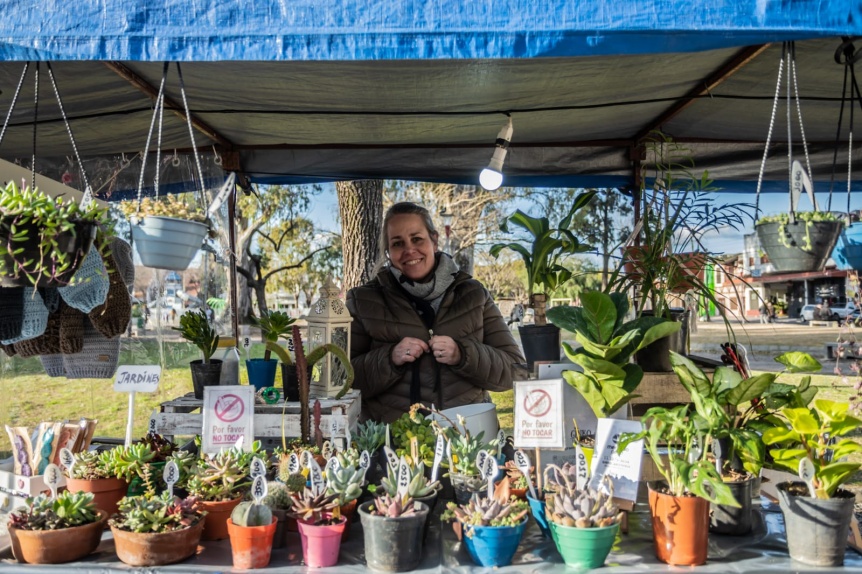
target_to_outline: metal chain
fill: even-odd
[[[0,144],[2,141],[5,136],[13,111],[17,103],[18,98],[27,73],[29,68],[30,62],[26,62],[22,73],[15,91],[13,97],[9,110],[7,113],[2,129],[0,132]]]
[[[839,111],[839,115],[835,139],[835,144],[833,154],[833,161],[830,179],[830,186],[827,207],[827,211],[831,211],[831,207],[838,156],[841,129],[843,122],[844,111],[847,95],[848,80],[849,70],[849,66],[845,66],[844,71],[844,77],[843,81],[841,105]],[[850,199],[848,194],[848,215],[849,213],[849,201]],[[852,135],[852,121],[851,123],[851,137]],[[852,86],[851,88],[851,96],[852,94]]]
[[[200,194],[204,212],[208,212],[208,204],[201,163],[194,136],[194,132],[191,119],[191,115],[189,110],[181,67],[178,61],[176,65],[179,78],[181,92],[191,143],[199,178]]]
[[[39,80],[40,62],[37,60],[35,68],[34,108],[33,125],[31,169],[31,190],[35,189],[36,161],[36,144],[37,136],[38,114],[39,86]]]
[[[779,67],[773,104],[765,146],[764,152],[759,173],[756,191],[755,214],[755,222],[759,217],[759,200],[765,168],[773,131],[778,105],[783,74],[784,62],[784,56],[786,49],[786,44],[782,49],[782,55]]]
[[[161,151],[163,128],[164,106],[165,97],[163,92],[157,109],[158,119],[157,147],[156,160],[156,169],[154,181],[154,186],[155,198],[158,199],[159,195],[160,174],[162,161],[161,155]],[[165,72],[167,74],[167,67]]]
[[[66,130],[71,142],[72,146],[82,177],[84,185],[84,193],[80,203],[82,207],[86,206],[92,199],[92,191],[73,133],[67,117],[57,85],[50,61],[46,63],[50,80],[52,85]]]
[[[810,159],[807,141],[805,133],[801,109],[801,100],[799,96],[795,56],[795,43],[791,43],[791,60],[790,60],[792,72],[794,95],[796,103],[797,115],[798,119],[808,175],[813,187],[814,179]],[[818,209],[815,196],[814,209]]]
[[[145,175],[145,169],[150,145],[155,124],[161,104],[163,98],[168,66],[167,61],[163,67],[163,72],[158,94],[155,102],[155,106],[144,150],[142,154],[142,163],[137,192],[137,204],[136,214],[141,211],[142,193]]]

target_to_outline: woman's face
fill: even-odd
[[[389,257],[392,265],[408,278],[414,281],[420,281],[429,275],[435,266],[435,254],[437,250],[437,240],[430,236],[421,216],[416,214],[400,214],[394,216],[389,220],[387,228]]]

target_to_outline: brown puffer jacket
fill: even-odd
[[[419,315],[388,269],[383,269],[372,282],[348,291],[346,305],[353,318],[352,327],[351,360],[355,373],[354,387],[362,392],[362,418],[386,422],[394,421],[410,408],[410,388],[414,364],[419,370],[422,402],[427,405],[433,404],[440,409],[485,401],[485,392],[511,390],[518,363],[525,362],[522,353],[488,291],[467,273],[459,272],[449,290],[444,294],[433,328],[434,334],[450,336],[460,345],[462,357],[461,364],[453,366],[440,364],[427,352],[418,361],[397,367],[391,360],[392,348],[406,336],[429,341],[429,332]],[[435,391],[438,372],[440,381],[439,392]]]

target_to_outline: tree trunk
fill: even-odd
[[[361,180],[359,181],[337,182],[336,187],[342,226],[342,242],[344,262],[344,279],[342,287],[345,291],[370,281],[373,276],[373,271],[378,255],[378,242],[383,216],[383,180]]]

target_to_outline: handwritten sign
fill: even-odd
[[[563,406],[562,379],[549,379],[551,380],[517,381],[515,388],[514,443],[516,447],[557,448],[565,448],[565,427],[563,417]]]
[[[616,454],[617,444],[622,433],[636,433],[642,431],[642,424],[638,421],[634,421],[600,418],[597,424],[596,446],[592,461],[592,471],[588,486],[593,489],[598,490],[605,475],[610,477],[614,486],[614,497],[635,502],[637,496],[638,482],[640,478],[640,470],[643,448],[643,440],[631,443],[620,455]]]
[[[67,471],[71,476],[72,469],[75,462],[75,458],[73,454],[70,449],[66,448],[62,448],[60,451],[59,460],[61,464]]]
[[[334,444],[335,440],[339,433],[339,424],[338,420],[336,416],[330,416],[330,436]]]
[[[324,486],[324,482],[321,470],[317,462],[312,459],[310,467],[309,466],[310,471],[309,475],[310,475],[312,490],[317,494],[323,493]]]
[[[410,476],[409,467],[404,457],[402,456],[399,462],[397,493],[401,498],[407,494],[410,481]]]
[[[168,487],[169,496],[173,497],[173,487],[179,479],[179,469],[177,463],[174,461],[169,461],[165,466],[163,473],[163,478]]]
[[[431,474],[431,481],[433,482],[437,480],[439,469],[445,450],[446,443],[442,434],[438,434],[435,446],[435,452]]]
[[[514,452],[514,460],[517,467],[526,479],[530,495],[533,499],[538,499],[534,488],[530,471],[531,463],[529,458],[523,450],[519,449]]]
[[[475,463],[476,468],[484,475],[483,469],[484,469],[485,462],[489,457],[488,453],[484,450],[480,450],[477,454],[476,458]]]
[[[813,464],[809,458],[803,458],[799,460],[798,475],[808,486],[811,497],[816,498],[816,492],[814,484],[815,473],[815,469]]]
[[[331,476],[331,471],[335,470],[336,471],[340,469],[340,464],[337,458],[333,457],[328,460],[324,468],[328,483]]]
[[[587,485],[590,475],[590,465],[586,453],[579,443],[576,446],[576,486],[579,491],[583,490]]]
[[[390,448],[388,446],[384,446],[384,452],[387,459],[388,466],[394,470],[398,468],[399,463],[399,459],[395,452]]]
[[[324,441],[324,442],[321,448],[321,453],[324,459],[330,459],[333,453],[332,444],[330,441]]]
[[[494,490],[494,482],[499,472],[499,468],[496,459],[492,456],[488,455],[485,460],[482,469],[483,475],[487,481],[487,492],[488,498],[493,498]]]
[[[258,457],[254,457],[251,462],[250,469],[250,476],[253,478],[266,475],[266,466],[264,462]]]
[[[161,367],[158,365],[122,365],[118,367],[114,381],[113,390],[119,392],[144,392],[148,393],[155,392],[158,388],[161,375]]]
[[[288,460],[288,470],[290,474],[295,474],[299,472],[301,467],[299,458],[295,452],[289,455]]]
[[[51,491],[51,499],[56,500],[58,486],[60,485],[62,474],[58,466],[54,464],[49,464],[45,467],[44,476],[44,481]]]
[[[371,461],[370,456],[367,450],[363,450],[360,455],[359,460],[359,464],[360,468],[367,469],[370,467],[370,463]]]
[[[303,468],[306,468],[310,469],[312,464],[315,462],[313,456],[309,450],[303,450],[300,457],[300,461]]]
[[[499,429],[496,437],[497,441],[496,453],[498,457],[502,454],[502,449],[506,442],[506,437],[505,433],[503,429]]]
[[[261,504],[261,502],[266,496],[268,492],[268,487],[265,476],[259,475],[255,477],[252,485],[251,494],[255,504]]]
[[[242,438],[247,437],[245,450],[250,450],[254,435],[254,396],[255,388],[250,385],[228,385],[224,386],[204,386],[202,448],[205,453],[213,453],[222,448],[229,448]]]

